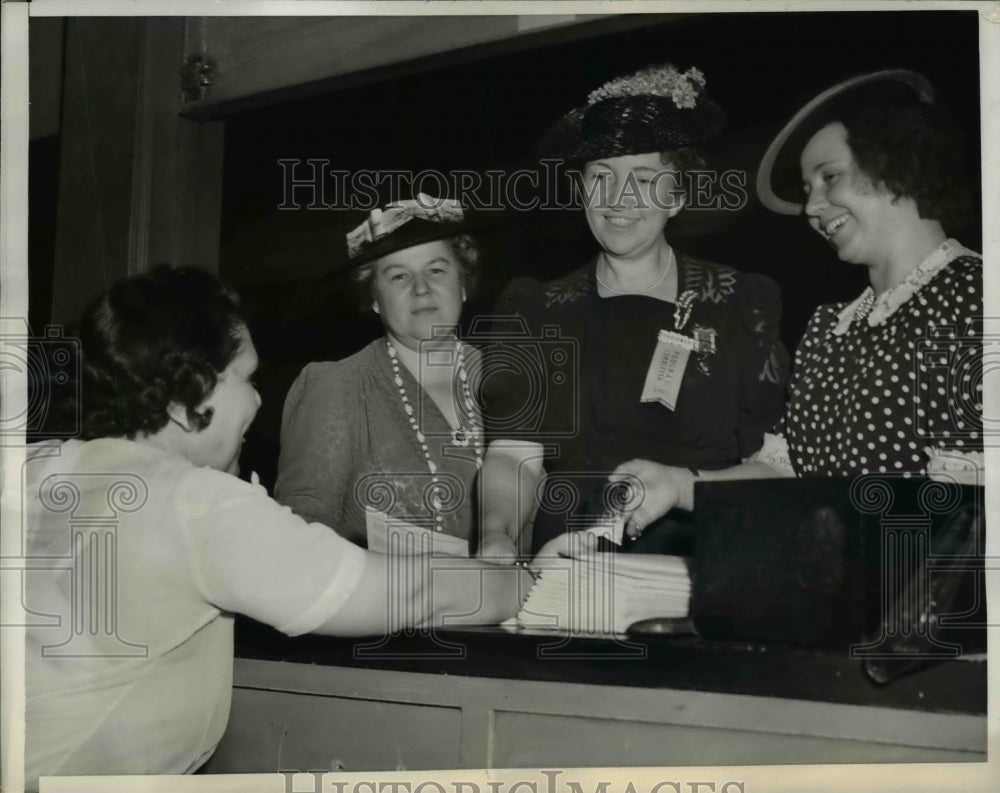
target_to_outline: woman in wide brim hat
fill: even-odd
[[[982,258],[947,236],[946,229],[968,222],[970,202],[964,189],[961,135],[953,121],[934,102],[934,89],[924,77],[909,70],[886,70],[850,78],[818,94],[792,117],[768,148],[758,169],[757,192],[764,206],[782,214],[802,215],[843,262],[866,268],[870,285],[854,300],[820,306],[813,315],[796,353],[785,416],[750,463],[708,475],[725,478],[789,475],[853,476],[868,473],[908,476],[925,473],[957,481],[982,483]],[[691,505],[693,482],[687,471],[634,461],[617,473],[640,476],[650,495],[645,514],[654,516],[677,504]]]
[[[585,105],[564,115],[544,136],[537,153],[544,158],[562,158],[577,169],[577,184],[588,224],[600,250],[586,265],[548,284],[521,278],[509,284],[498,304],[498,314],[516,314],[525,330],[524,353],[537,359],[516,361],[517,337],[485,359],[484,409],[490,442],[483,474],[482,554],[507,562],[570,527],[584,527],[609,509],[603,484],[609,472],[635,456],[703,470],[727,467],[759,450],[764,432],[781,415],[788,359],[778,339],[780,295],[772,281],[703,260],[675,249],[667,240],[668,224],[688,203],[688,177],[705,166],[694,145],[708,140],[725,127],[725,112],[705,93],[706,78],[694,67],[683,72],[668,63],[612,80],[591,93]],[[689,539],[690,517],[677,514],[669,517],[628,550],[681,553]],[[524,531],[534,514],[532,543],[528,544]]]
[[[372,518],[401,520],[458,540],[441,547],[449,552],[462,551],[472,531],[473,485],[483,454],[481,421],[472,381],[478,353],[455,335],[464,304],[476,281],[479,253],[469,232],[481,228],[457,202],[419,194],[415,200],[398,202],[374,211],[345,237],[344,248],[358,291],[360,307],[378,315],[386,333],[346,360],[308,364],[289,390],[284,409],[276,497],[303,517],[337,527],[344,536],[364,546]]]

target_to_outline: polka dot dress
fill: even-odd
[[[928,447],[973,451],[982,451],[982,360],[981,337],[982,299],[982,261],[978,256],[961,248],[961,253],[879,324],[871,327],[865,317],[855,317],[841,336],[833,332],[845,303],[822,306],[815,312],[796,353],[784,425],[792,463],[799,475],[847,476],[877,472],[909,475],[926,471]]]

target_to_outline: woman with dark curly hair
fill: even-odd
[[[208,759],[226,729],[231,693],[234,612],[245,614],[289,634],[384,635],[390,631],[448,623],[490,624],[513,615],[532,578],[523,571],[503,570],[478,561],[451,557],[438,569],[437,557],[413,555],[392,562],[356,547],[325,525],[308,523],[271,499],[260,485],[235,478],[241,441],[261,402],[252,381],[258,358],[235,296],[209,274],[193,269],[161,269],[117,283],[86,312],[81,324],[83,438],[33,445],[25,473],[26,557],[52,562],[25,572],[27,611],[46,616],[26,628],[26,776],[28,789],[36,789],[40,774],[176,774],[194,771]]]
[[[982,258],[946,235],[946,228],[969,219],[970,205],[964,188],[961,134],[949,117],[933,103],[933,88],[920,74],[896,69],[852,78],[818,95],[793,117],[770,146],[758,171],[757,193],[768,208],[784,214],[801,214],[841,260],[867,269],[869,285],[854,301],[820,306],[813,315],[796,353],[785,417],[751,464],[704,475],[719,479],[781,475],[940,474],[968,482],[982,482]],[[636,476],[646,484],[647,500],[633,518],[633,532],[675,504],[690,505],[693,500],[693,479],[687,470],[634,459],[616,471],[616,478]],[[782,161],[796,157],[798,177],[790,179]],[[804,190],[805,205],[792,199]]]
[[[327,523],[358,544],[366,547],[369,530],[378,531],[389,518],[425,529],[434,543],[467,552],[474,510],[473,486],[482,458],[482,429],[472,376],[477,369],[477,351],[455,336],[464,303],[476,280],[478,251],[467,231],[473,226],[460,204],[420,194],[416,200],[399,202],[374,212],[346,238],[347,253],[364,307],[379,316],[386,333],[346,360],[308,364],[290,388],[283,413],[276,497],[306,519]]]
[[[241,371],[255,365],[256,356],[245,349],[245,329],[238,297],[208,274],[196,269],[167,270],[160,268],[145,278],[121,281],[111,287],[105,299],[93,305],[81,321],[78,334],[86,355],[82,362],[83,379],[79,389],[82,438],[86,440],[109,437],[157,437],[164,428],[182,451],[195,439],[198,445],[189,449],[193,462],[236,474],[241,442],[260,405],[259,397],[251,386],[236,392],[232,387],[237,378],[225,378],[217,398],[230,395],[240,403],[229,402],[217,418],[214,404],[198,410],[215,391],[221,377],[238,358]],[[186,303],[186,311],[177,313],[177,306]]]

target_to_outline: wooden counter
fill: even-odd
[[[848,655],[739,643],[709,642],[691,637],[645,637],[641,639],[592,639],[511,633],[500,628],[452,631],[362,641],[310,636],[290,639],[254,624],[240,625],[230,726],[206,772],[414,770],[441,768],[642,766],[819,763],[984,761],[986,757],[986,662],[953,661],[932,666],[880,688],[870,683]]]

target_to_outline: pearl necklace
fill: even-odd
[[[838,321],[833,331],[836,336],[846,334],[852,322],[866,320],[869,327],[881,326],[902,305],[906,302],[953,260],[967,251],[956,240],[948,239],[941,244],[916,267],[908,273],[902,282],[876,296],[872,286],[867,287],[859,297],[844,308],[838,316]]]
[[[664,271],[655,283],[640,290],[626,291],[614,289],[607,284],[600,278],[595,268],[595,277],[598,283],[607,291],[617,295],[639,295],[651,292],[658,288],[665,280],[671,270],[675,258],[673,249],[671,247],[670,252],[670,258]]]
[[[386,343],[395,383],[411,428],[421,447],[431,478],[431,489],[428,501],[435,513],[435,531],[442,531],[443,517],[441,512],[448,490],[440,484],[440,478],[437,474],[437,465],[431,458],[426,436],[421,431],[405,388],[405,383],[401,374],[397,352],[391,340],[387,336]],[[481,467],[483,458],[482,433],[475,420],[476,406],[470,391],[464,356],[464,346],[461,341],[456,341],[456,363],[455,367],[461,386],[464,408],[472,425],[468,429],[463,425],[459,415],[459,426],[451,432],[452,445],[466,447],[473,444],[477,468]]]

